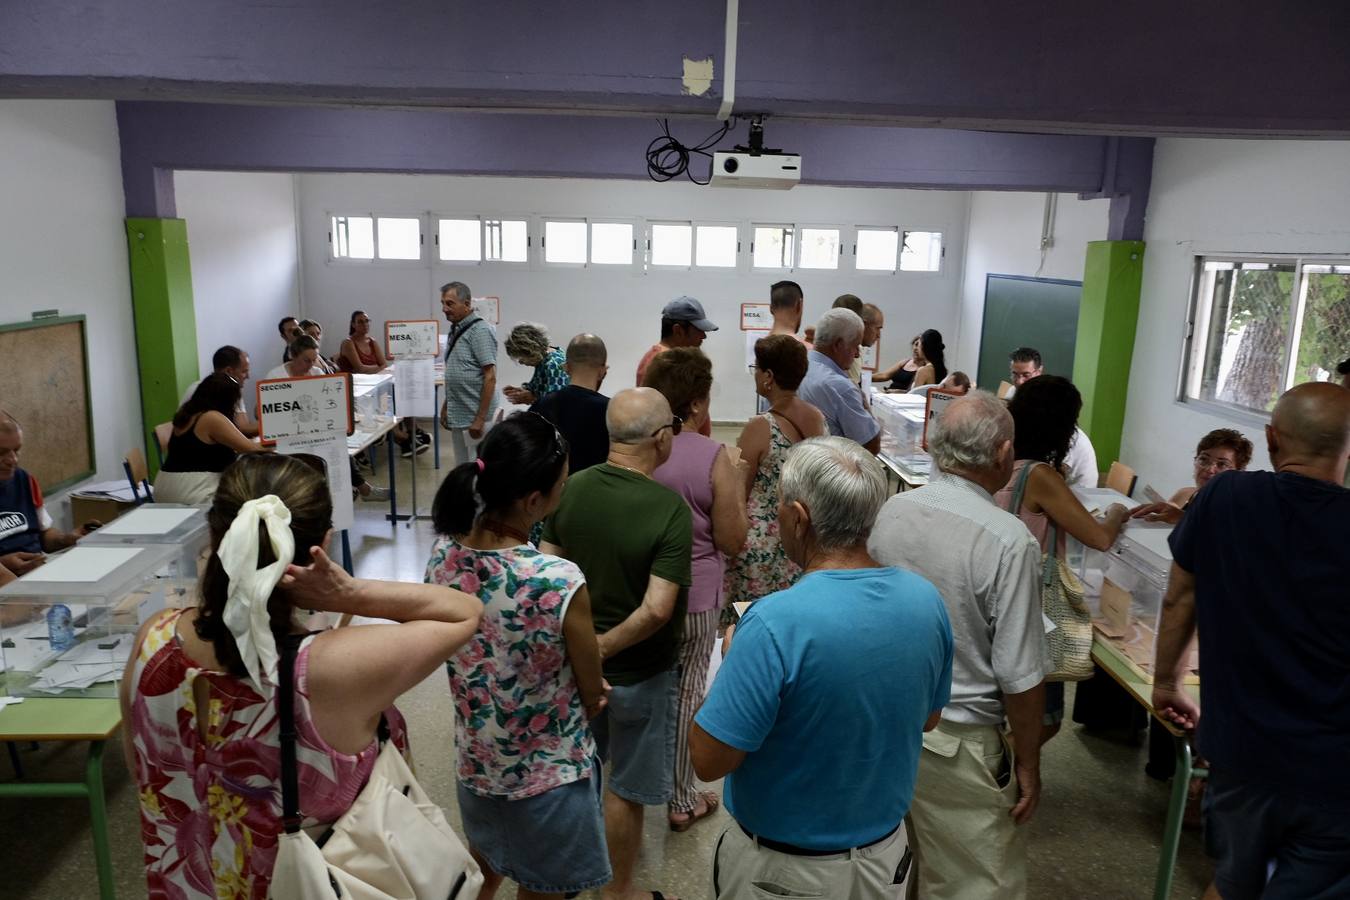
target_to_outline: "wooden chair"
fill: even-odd
[[[1131,495],[1137,481],[1137,476],[1133,469],[1116,460],[1111,466],[1108,472],[1105,486],[1127,496]]]
[[[158,454],[159,467],[162,467],[167,455],[169,439],[171,438],[173,426],[172,422],[165,422],[155,426],[154,431],[157,441],[156,449]]]
[[[139,447],[135,447],[128,451],[123,461],[125,471],[129,481],[136,503],[153,502],[153,496],[149,478],[148,468],[144,453]],[[144,497],[140,496],[143,490]]]

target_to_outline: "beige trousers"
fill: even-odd
[[[911,879],[909,896],[932,900],[1017,900],[1026,896],[1026,830],[1017,826],[1008,813],[1017,801],[1018,787],[1012,770],[1012,754],[1000,727],[955,724],[943,719],[934,731],[925,733],[909,820],[917,875]]]
[[[714,856],[714,891],[718,900],[752,900],[777,897],[818,898],[825,900],[892,900],[902,895],[894,880],[907,848],[904,827],[897,828],[893,834],[878,844],[834,856],[810,857],[785,854],[759,846],[734,821],[719,839]]]

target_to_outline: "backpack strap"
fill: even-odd
[[[298,768],[297,759],[297,733],[294,712],[294,668],[301,636],[289,636],[282,643],[278,674],[280,683],[277,687],[280,731],[282,804],[283,810],[282,822],[286,833],[293,834],[299,831],[303,820],[299,806]]]

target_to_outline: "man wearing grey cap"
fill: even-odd
[[[655,356],[666,350],[685,347],[700,348],[708,332],[719,330],[718,326],[708,319],[702,305],[697,299],[687,296],[681,296],[667,303],[662,310],[660,341],[652,346],[640,360],[636,373],[636,386],[643,386],[648,365]],[[699,431],[705,436],[711,436],[711,419],[710,416]]]

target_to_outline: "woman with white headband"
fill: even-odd
[[[250,456],[224,470],[208,517],[214,549],[201,582],[200,606],[156,614],[141,629],[121,685],[125,749],[139,788],[149,895],[200,898],[266,896],[282,826],[279,729],[275,686],[282,642],[298,641],[294,678],[300,798],[306,826],[334,822],[346,811],[366,783],[379,751],[377,732],[383,718],[396,745],[406,751],[406,733],[393,701],[444,663],[476,631],[482,606],[476,597],[435,585],[352,579],[325,554],[331,532],[331,505],[326,481],[304,462],[285,456]],[[348,627],[306,636],[296,608],[392,619],[403,624]]]

